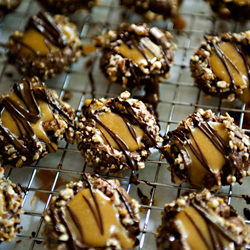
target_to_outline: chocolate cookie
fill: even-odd
[[[228,114],[225,116],[217,116],[210,110],[205,111],[201,109],[189,116],[179,124],[177,129],[168,133],[164,141],[164,145],[160,150],[166,158],[170,165],[173,183],[179,184],[183,182],[189,182],[191,186],[201,188],[205,187],[209,189],[219,189],[223,185],[228,185],[237,182],[242,184],[244,177],[250,175],[249,167],[250,163],[249,155],[250,149],[250,139],[238,126],[234,124],[234,120]]]
[[[16,185],[9,180],[4,177],[4,170],[0,165],[0,242],[9,242],[16,237],[16,233],[20,233],[23,228],[19,226],[21,221],[19,216],[25,213],[21,206],[23,201],[21,194],[23,189],[18,185]]]
[[[103,35],[97,37],[95,41],[96,46],[101,48],[103,52],[103,55],[100,62],[101,68],[111,83],[117,83],[122,85],[123,87],[137,89],[149,82],[153,85],[152,81],[162,81],[170,76],[169,70],[173,62],[174,52],[176,48],[175,44],[171,43],[172,36],[169,32],[161,30],[156,27],[151,27],[146,24],[123,24],[116,30],[109,30]]]
[[[210,3],[212,9],[220,18],[225,19],[231,19],[243,23],[250,19],[249,15],[250,9],[250,4],[249,0],[204,0]]]
[[[21,0],[0,0],[0,17],[14,11],[20,4],[21,2]]]
[[[125,6],[129,9],[136,13],[141,15],[146,19],[151,21],[154,20],[159,20],[169,18],[174,18],[179,15],[179,8],[183,0],[120,0],[120,4]]]
[[[206,41],[202,43],[200,48],[196,50],[190,61],[190,65],[191,71],[197,85],[207,94],[221,97],[231,101],[235,99],[235,97],[239,97],[243,102],[248,103],[250,102],[249,80],[250,64],[249,58],[250,52],[250,35],[249,31],[241,33],[223,33],[220,37],[212,36],[205,36]]]
[[[73,13],[80,10],[84,9],[91,10],[92,7],[96,4],[96,0],[70,0],[72,1],[66,0],[38,0],[41,5],[47,10],[52,13],[59,14],[68,14]]]
[[[70,23],[66,17],[59,15],[52,17],[48,12],[40,12],[35,16],[31,17],[25,28],[25,32],[15,31],[12,35],[6,45],[6,53],[8,58],[8,62],[15,65],[21,74],[31,77],[35,75],[43,79],[51,78],[55,76],[55,74],[59,74],[68,69],[68,67],[81,56],[81,44],[76,27],[73,23]]]
[[[158,250],[173,250],[196,249],[208,250],[225,249],[243,250],[250,241],[250,232],[249,228],[245,223],[242,217],[240,217],[236,211],[221,198],[212,195],[208,190],[205,190],[200,193],[192,193],[181,197],[171,204],[166,204],[163,212],[162,213],[162,223],[160,227],[158,227],[156,235]]]
[[[76,133],[78,148],[85,158],[88,165],[94,168],[95,171],[105,170],[113,172],[125,169],[132,169],[137,170],[145,167],[144,162],[150,154],[149,147],[156,146],[157,142],[163,141],[159,134],[159,126],[155,117],[155,116],[150,113],[142,102],[136,99],[129,98],[130,94],[129,92],[124,92],[119,97],[108,99],[95,99],[86,101],[82,109],[83,111],[83,115],[78,125],[78,130]]]
[[[74,141],[74,131],[75,125],[73,109],[65,103],[60,101],[57,95],[54,91],[48,90],[44,84],[39,82],[36,77],[30,79],[26,79],[14,84],[10,93],[0,96],[0,108],[1,112],[0,121],[0,156],[3,166],[7,166],[20,167],[25,164],[29,164],[49,154],[57,151],[57,140],[65,138],[68,142],[73,143]]]
[[[68,250],[89,249],[97,250],[106,249],[127,249],[133,247],[137,242],[136,236],[140,233],[139,226],[139,206],[136,200],[131,199],[124,189],[120,185],[118,180],[105,180],[95,175],[91,176],[86,174],[84,180],[75,183],[71,182],[67,184],[66,189],[62,190],[59,197],[53,196],[49,209],[44,212],[45,228],[43,234],[46,238],[45,245],[48,249],[58,249]]]

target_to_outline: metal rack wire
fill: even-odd
[[[195,87],[189,71],[189,59],[194,49],[198,48],[205,34],[214,34],[226,31],[237,32],[248,29],[248,24],[244,27],[234,22],[229,23],[214,18],[208,5],[202,0],[186,0],[183,4],[181,11],[183,17],[186,21],[186,27],[184,31],[174,31],[171,21],[152,23],[162,28],[166,28],[174,35],[174,41],[178,46],[175,57],[175,62],[171,70],[171,77],[160,85],[161,100],[158,107],[159,119],[162,128],[161,133],[163,134],[175,128],[179,122],[198,108],[211,109],[218,114],[228,112],[238,117],[239,126],[242,127],[246,120],[245,114],[250,112],[245,110],[245,106],[241,102],[225,103],[216,98],[206,99],[203,93]],[[42,234],[43,222],[42,213],[48,206],[52,195],[62,189],[65,182],[81,180],[83,171],[93,173],[92,169],[86,166],[84,159],[80,154],[75,145],[69,145],[64,142],[60,142],[58,152],[50,155],[36,163],[19,169],[6,170],[5,175],[15,183],[21,183],[25,189],[23,206],[26,212],[22,217],[23,231],[14,242],[7,244],[1,244],[0,249],[43,249],[42,244],[43,238]],[[137,192],[139,186],[142,193],[149,198],[149,205],[142,205],[143,211],[141,215],[141,229],[139,249],[147,250],[156,249],[155,244],[154,233],[161,222],[161,212],[165,203],[171,202],[184,192],[191,189],[184,185],[180,187],[172,184],[170,178],[170,174],[167,169],[168,165],[165,161],[160,159],[160,155],[156,150],[152,150],[152,154],[146,164],[146,168],[139,171],[139,180],[147,180],[150,186],[143,182],[137,186],[130,184],[130,179],[131,171],[125,171],[122,176],[105,176],[105,178],[117,177],[133,198],[139,199]],[[69,92],[72,96],[68,101],[78,112],[85,99],[96,97],[114,97],[124,90],[118,85],[109,85],[100,70],[98,65],[100,53],[91,53],[82,58],[65,73],[50,80],[46,81],[47,86],[56,90],[62,99]],[[73,15],[69,18],[77,24],[86,50],[91,48],[92,39],[108,28],[113,28],[122,22],[138,23],[142,21],[140,17],[122,8],[117,0],[101,0],[99,6],[94,8],[92,12]],[[10,34],[17,29],[22,30],[28,18],[39,11],[41,7],[36,1],[24,0],[16,12],[0,19],[0,43],[5,44]],[[0,51],[0,87],[1,93],[7,92],[11,85],[21,77],[12,66],[7,64],[3,47]],[[225,187],[216,195],[223,195],[228,197],[228,203],[232,204],[238,211],[243,216],[243,207],[247,206],[239,194],[247,193],[250,180],[245,179],[243,186]],[[44,179],[45,175],[52,177],[46,184]],[[139,93],[131,91],[134,96]]]

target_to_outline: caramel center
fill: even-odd
[[[35,123],[31,123],[30,121],[30,124],[37,138],[42,140],[46,143],[49,148],[50,152],[56,151],[57,150],[57,146],[55,143],[51,142],[48,136],[43,127],[43,123],[49,121],[54,120],[54,116],[47,103],[41,100],[37,101],[39,108],[40,106],[41,114],[41,118]],[[27,133],[22,125],[20,121],[16,121],[10,113],[5,109],[3,109],[1,117],[3,125],[7,128],[15,135],[20,138],[22,134],[26,136]],[[27,109],[26,105],[23,102],[15,93],[12,93],[9,97],[21,106],[26,109]]]
[[[31,28],[32,29],[27,30],[24,34],[22,42],[24,44],[21,48],[19,53],[22,55],[23,54],[31,54],[35,53],[33,51],[42,56],[49,54],[51,51],[54,52],[58,51],[60,49],[48,41],[48,40],[45,36],[35,29]]]
[[[148,38],[143,38],[140,40],[142,51],[139,50],[138,45],[137,48],[135,44],[131,50],[125,43],[120,43],[122,44],[118,47],[117,47],[119,52],[123,57],[131,59],[134,62],[139,65],[143,65],[144,66],[148,65],[148,61],[149,60],[152,63],[158,59],[156,58],[160,58],[161,54],[159,46],[158,46],[154,43]],[[148,57],[148,60],[146,58],[145,59],[145,55]],[[146,54],[144,55],[143,55],[143,53]]]
[[[233,45],[232,43],[228,42],[223,42],[218,44],[218,46],[223,53],[223,55],[224,59],[220,58],[216,52],[212,50],[210,61],[211,66],[212,70],[216,76],[227,82],[231,84],[231,80],[230,73],[228,72],[230,71],[231,72],[232,80],[234,80],[236,86],[240,86],[244,88],[246,88],[249,84],[248,74],[245,62],[241,55]],[[229,66],[229,71],[228,70],[224,64],[225,63]]]
[[[113,237],[118,239],[121,243],[122,248],[125,249],[132,247],[134,244],[134,240],[128,237],[125,228],[121,225],[118,213],[111,200],[100,191],[98,190],[93,190],[93,196],[91,193],[90,189],[84,189],[77,194],[67,205],[69,211],[66,215],[66,221],[72,234],[77,238],[77,240],[89,246],[96,247],[104,247],[109,239]]]
[[[5,208],[6,206],[5,201],[5,197],[2,191],[0,189],[0,216],[2,216],[5,212]]]
[[[215,145],[199,127],[191,128],[191,136],[189,137],[191,144],[199,154],[202,159],[206,161],[208,165],[211,169],[213,173],[219,172],[225,163],[225,158],[223,154],[219,151]],[[192,161],[192,167],[188,169],[190,181],[194,186],[203,187],[204,185],[203,181],[209,173],[209,172],[204,165],[196,156],[190,146],[187,146],[187,150],[190,157]],[[228,137],[228,133],[224,125],[220,123],[210,122],[209,123],[222,139],[227,143],[229,139]]]
[[[126,145],[129,149],[130,151],[134,151],[140,148],[142,139],[144,134],[143,130],[137,125],[132,125],[128,122],[124,121],[122,117],[117,114],[112,112],[107,112],[109,113],[100,114],[99,119],[103,125],[104,125],[109,129],[116,135],[112,136],[104,127],[97,123],[97,127],[101,130],[103,139],[106,143],[111,145],[114,149],[120,150],[120,148],[117,143],[117,137],[119,137]]]
[[[229,247],[230,243],[223,235],[204,219],[194,207],[187,207],[180,212],[176,216],[176,224],[182,234],[182,238],[191,250],[198,250],[202,249],[207,250],[214,249],[213,239],[211,237],[211,230],[213,230],[216,234],[217,239],[223,247],[223,249],[232,249],[227,247]]]

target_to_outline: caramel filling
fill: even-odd
[[[0,189],[0,216],[2,216],[5,212],[5,208],[6,206],[5,201],[5,197],[2,191]]]
[[[202,158],[203,157],[209,166],[213,173],[219,172],[225,163],[225,158],[223,154],[219,151],[211,140],[207,137],[205,133],[200,130],[199,127],[191,128],[191,135],[189,138],[191,144],[199,154]],[[204,187],[204,181],[209,172],[202,163],[196,156],[189,146],[186,146],[187,150],[190,157],[192,161],[192,167],[188,169],[190,182],[195,186],[200,187]],[[220,123],[210,122],[209,123],[224,141],[227,144],[229,139],[228,133],[224,125]]]
[[[120,222],[119,215],[116,209],[113,205],[113,202],[99,190],[93,190],[93,195],[89,189],[84,189],[77,194],[67,205],[68,208],[66,213],[65,220],[71,233],[73,236],[74,240],[77,240],[84,244],[94,247],[105,247],[109,239],[113,237],[118,239],[121,244],[122,248],[125,249],[132,247],[134,244],[134,240],[128,237],[125,229]]]
[[[141,145],[141,141],[143,137],[144,133],[142,129],[137,125],[132,125],[128,122],[125,122],[123,118],[117,114],[112,112],[108,112],[110,113],[106,113],[102,114],[98,117],[102,124],[104,125],[109,129],[116,135],[115,137],[110,134],[104,127],[97,123],[97,128],[101,130],[103,140],[114,148],[118,150],[121,150],[118,144],[117,143],[117,137],[121,139],[126,145],[130,151],[135,151],[139,149]]]
[[[38,55],[42,56],[46,55],[52,52],[53,53],[58,52],[59,48],[51,43],[44,35],[35,29],[31,28],[31,29],[27,30],[24,34],[22,42],[24,44],[21,48],[19,53],[22,55],[23,54],[33,54],[35,51]],[[69,43],[70,43],[76,40],[77,36],[75,30],[70,27],[70,26],[62,24],[58,24],[62,29],[64,34],[66,35],[68,42]]]
[[[241,55],[236,49],[231,42],[223,42],[218,44],[218,46],[223,53],[225,58],[225,62],[228,66],[230,70],[231,74],[236,86],[240,86],[244,88],[246,88],[249,84],[248,74],[245,62]],[[212,70],[216,76],[229,83],[231,83],[231,78],[228,70],[225,66],[222,59],[219,57],[215,51],[212,51],[210,61],[211,66]]]
[[[217,239],[223,247],[223,249],[229,249],[230,243],[223,235],[204,219],[194,207],[187,207],[180,212],[176,216],[176,224],[180,231],[182,235],[182,239],[187,245],[189,250],[209,250],[214,249],[214,241],[211,237],[211,229],[216,235]]]
[[[34,54],[34,51],[39,55],[43,56],[48,54],[51,52],[56,52],[60,49],[52,44],[51,44],[45,36],[35,29],[31,28],[32,29],[27,30],[24,34],[22,42],[24,44],[21,48],[19,53],[21,54],[19,55],[26,54]]]
[[[43,123],[49,121],[54,120],[54,118],[53,114],[50,109],[48,104],[42,100],[38,100],[37,102],[41,112],[41,118],[35,123],[31,123],[30,121],[30,124],[37,138],[43,140],[49,148],[50,152],[54,152],[57,150],[57,146],[55,143],[51,142],[48,136],[43,127]],[[27,135],[26,131],[20,122],[21,121],[16,121],[9,112],[5,109],[3,109],[1,117],[3,125],[19,138],[23,135]],[[21,106],[27,109],[27,108],[23,101],[14,93],[12,93],[9,97]]]
[[[158,59],[156,58],[160,58],[161,54],[159,46],[158,46],[154,43],[148,38],[142,38],[140,41],[140,42],[143,46],[142,47],[143,52],[138,49],[140,48],[134,46],[131,50],[125,43],[121,43],[121,44],[118,48],[119,53],[124,57],[127,58],[131,59],[134,62],[139,65],[147,66],[148,65],[148,61],[149,60],[150,63],[152,63]],[[148,60],[146,59],[144,55],[144,54],[148,57]]]

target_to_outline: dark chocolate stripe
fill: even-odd
[[[40,108],[34,96],[34,94],[32,90],[32,86],[31,82],[25,79],[24,80],[18,83],[15,83],[13,87],[14,92],[19,96],[19,98],[23,100],[26,105],[28,110],[30,111],[31,115],[38,115],[40,118]]]
[[[32,152],[28,149],[26,145],[21,143],[11,131],[7,128],[3,126],[1,119],[0,120],[0,127],[4,133],[18,150],[19,151],[24,155],[29,156],[27,155],[32,155]]]
[[[92,198],[93,198],[97,211],[98,221],[99,221],[98,225],[100,229],[101,234],[103,235],[104,233],[103,219],[102,218],[99,205],[95,195],[95,192],[92,190],[94,190],[91,183],[90,183],[88,179],[88,175],[85,174],[86,180],[87,184],[88,183]],[[93,209],[92,212],[94,212]]]
[[[219,240],[216,232],[215,231],[215,230],[212,225],[213,224],[207,223],[208,228],[209,230],[210,236],[212,240],[213,246],[215,250],[221,250],[221,248]]]
[[[44,83],[42,83],[42,88],[39,88],[35,90],[39,92],[40,92],[42,98],[56,110],[64,119],[66,123],[73,127],[77,126],[75,124],[75,122],[73,118],[66,112],[64,110],[60,102],[49,92]]]
[[[124,106],[129,114],[135,119],[137,123],[140,127],[146,134],[148,137],[152,142],[155,147],[158,148],[158,147],[157,143],[152,134],[152,133],[148,127],[148,125],[138,116],[136,114],[129,103],[128,102],[121,99],[122,98],[117,98],[116,100]]]
[[[99,215],[96,215],[95,211],[89,200],[83,195],[84,196],[82,196],[85,201],[89,207],[91,211],[92,212],[94,217],[99,229],[101,234],[102,234],[103,236],[104,232],[102,224],[102,217],[100,221]],[[91,192],[92,197],[93,197],[93,192]],[[95,199],[94,197],[93,199],[95,200],[96,198],[94,194]]]
[[[212,250],[207,241],[205,237],[201,231],[199,227],[199,225],[197,225],[193,218],[185,211],[184,212],[185,214],[191,222],[195,228],[199,235],[202,240],[208,249]],[[190,233],[192,233],[191,231]]]
[[[131,218],[134,222],[135,223],[138,225],[139,223],[137,219],[136,220],[134,211],[129,204],[126,198],[118,188],[116,188],[114,189],[118,192],[119,196],[119,197],[121,201],[125,206]],[[107,180],[103,179],[103,181],[105,181],[110,187],[114,188],[114,186],[110,184]],[[134,231],[133,236],[135,233]]]
[[[131,159],[130,155],[130,151],[128,147],[121,138],[106,126],[102,123],[96,115],[92,114],[92,118],[102,126],[110,135],[115,141],[118,145],[124,154],[127,160],[129,165],[135,170],[138,170],[138,168],[134,161]]]
[[[247,69],[248,75],[248,81],[250,81],[250,65],[248,57],[246,56],[247,54],[247,52],[244,52],[244,50],[242,46],[241,45],[241,50],[235,42],[231,42],[234,46],[238,53],[240,54],[244,61],[245,65]]]
[[[233,77],[231,70],[227,62],[226,57],[224,53],[219,47],[216,43],[212,42],[212,44],[214,48],[216,53],[220,59],[223,63],[226,69],[231,80],[231,82],[230,87],[234,90],[236,90],[236,84]],[[234,65],[233,62],[232,65]]]
[[[67,38],[62,29],[55,22],[52,16],[47,12],[41,11],[35,16],[31,17],[31,19],[30,19],[27,27],[33,27],[47,38],[51,43],[56,45],[60,47],[65,47],[67,44]]]
[[[129,121],[125,116],[121,116],[129,131],[131,135],[137,144],[138,144],[137,141],[137,137],[135,129],[133,127]]]
[[[225,155],[227,152],[227,146],[225,142],[215,129],[207,122],[200,122],[199,120],[194,117],[193,116],[194,125],[198,127],[208,138],[221,153],[221,154]]]
[[[202,216],[206,218],[208,222],[212,224],[222,235],[230,241],[231,241],[239,245],[241,241],[230,232],[225,228],[219,224],[217,222],[216,218],[215,218],[211,215],[209,213],[206,208],[205,208],[200,204],[199,203],[198,205],[199,201],[191,200],[191,204]]]

